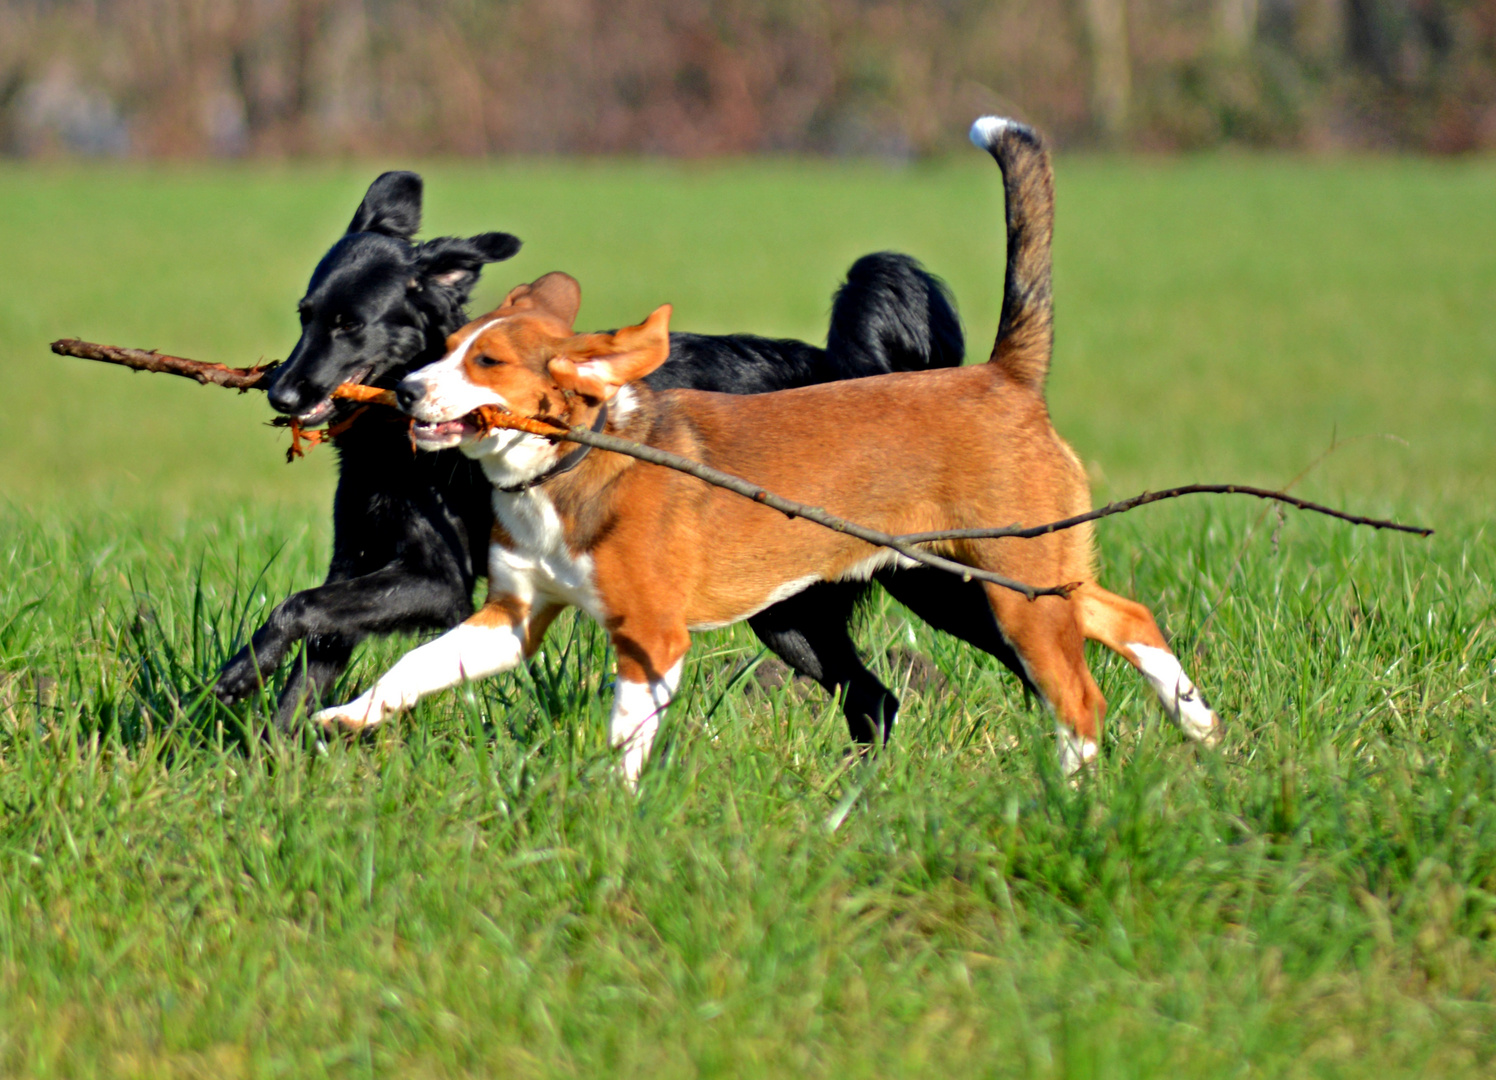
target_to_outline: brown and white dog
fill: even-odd
[[[355,729],[377,723],[431,692],[514,667],[536,650],[549,624],[565,606],[579,606],[607,628],[616,651],[618,674],[610,734],[630,783],[637,777],[680,676],[692,632],[736,623],[818,581],[868,577],[878,568],[907,562],[893,552],[779,513],[680,472],[511,430],[482,434],[466,417],[481,405],[606,431],[709,464],[788,497],[894,534],[1057,520],[1090,508],[1088,485],[1078,458],[1052,428],[1043,393],[1052,339],[1048,286],[1052,177],[1047,155],[1033,131],[1011,121],[983,117],[972,127],[972,141],[994,155],[1022,205],[1009,205],[1008,283],[997,343],[990,363],[968,367],[886,375],[752,396],[649,390],[636,382],[667,359],[669,306],[660,307],[643,324],[611,333],[573,333],[581,295],[576,280],[556,272],[513,290],[499,308],[452,335],[446,358],[408,377],[398,392],[423,448],[459,447],[481,464],[495,488],[488,600],[466,623],[406,655],[363,695],[316,718]],[[1096,755],[1105,702],[1084,661],[1084,640],[1097,640],[1138,668],[1187,737],[1213,742],[1219,721],[1170,651],[1148,610],[1095,584],[1090,530],[1084,527],[1033,539],[968,540],[929,545],[952,559],[1035,585],[1083,582],[1069,598],[1024,596],[986,584],[993,615],[1058,722],[1061,766],[1071,773]]]

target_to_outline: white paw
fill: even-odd
[[[336,725],[350,731],[360,731],[379,723],[391,709],[387,710],[374,701],[371,694],[366,694],[343,705],[331,707],[321,710],[315,714],[314,720],[324,728]]]
[[[1200,742],[1209,747],[1217,746],[1221,737],[1221,725],[1217,714],[1206,704],[1197,688],[1191,688],[1190,692],[1180,694],[1178,700],[1179,707],[1176,719],[1182,733],[1190,740]]]
[[[642,740],[636,737],[622,747],[623,752],[618,768],[620,776],[626,788],[632,792],[637,790],[638,780],[643,768],[648,752],[648,744],[641,745]]]
[[[1220,720],[1205,701],[1203,694],[1184,672],[1177,659],[1169,651],[1131,642],[1128,647],[1137,659],[1138,666],[1152,687],[1167,715],[1175,722],[1186,737],[1214,747],[1220,739]]]
[[[1099,749],[1096,741],[1079,735],[1063,724],[1058,724],[1057,729],[1059,764],[1062,774],[1067,777],[1074,777],[1083,768],[1097,757]]]

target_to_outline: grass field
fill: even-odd
[[[307,748],[240,740],[245,720],[205,700],[212,672],[273,602],[318,580],[327,558],[331,455],[285,466],[263,401],[50,357],[44,343],[69,334],[241,364],[285,354],[304,281],[377,169],[0,170],[0,221],[11,285],[0,292],[0,1063],[0,1076],[1475,1076],[1496,1068],[1496,561],[1488,526],[1496,496],[1496,163],[1202,158],[1060,162],[1054,414],[1106,498],[1188,480],[1288,484],[1309,497],[1436,525],[1423,542],[1217,500],[1149,508],[1099,527],[1104,582],[1152,605],[1228,725],[1221,751],[1197,751],[1161,722],[1138,678],[1099,653],[1094,668],[1113,709],[1101,767],[1074,789],[1055,776],[1047,722],[997,665],[876,601],[858,636],[906,702],[895,747],[871,763],[849,764],[839,714],[815,691],[761,688],[748,669],[762,657],[744,629],[700,636],[659,756],[632,797],[615,782],[605,736],[610,658],[591,624],[564,620],[529,670],[436,698],[367,744]],[[583,324],[616,325],[672,301],[678,328],[822,336],[831,288],[853,256],[880,247],[910,250],[953,284],[977,358],[989,347],[1002,280],[996,171],[976,160],[906,169],[798,163],[441,166],[428,169],[428,233],[508,228],[528,242],[518,259],[491,269],[479,302],[558,266],[583,282]],[[349,684],[364,684],[408,642],[363,651]],[[931,657],[939,676],[910,678],[909,653]]]

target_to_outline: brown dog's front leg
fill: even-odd
[[[465,622],[432,641],[406,654],[363,695],[341,706],[320,710],[314,719],[325,726],[336,722],[349,730],[361,730],[378,723],[390,715],[412,707],[422,696],[471,680],[482,678],[517,666],[533,643],[527,629],[529,607],[511,598],[490,598],[487,604]]]
[[[689,634],[684,627],[653,627],[642,633],[622,619],[611,635],[618,659],[618,675],[610,727],[611,744],[623,750],[623,775],[629,787],[634,787],[657,734],[660,718],[679,685],[684,656],[689,646]]]

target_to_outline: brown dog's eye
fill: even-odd
[[[479,353],[473,358],[477,366],[485,368],[490,368],[498,365],[500,361],[483,353]]]

